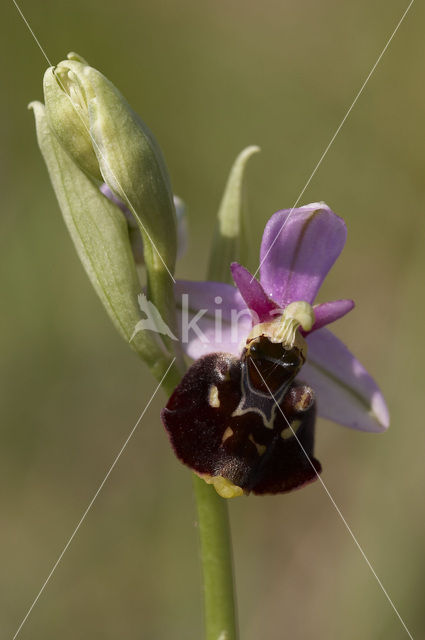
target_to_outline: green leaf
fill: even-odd
[[[231,262],[240,260],[246,244],[246,233],[244,217],[244,179],[247,162],[252,155],[260,151],[259,146],[249,146],[240,153],[233,164],[225,189],[219,209],[216,229],[211,252],[207,279],[231,283],[230,266]]]
[[[140,286],[129,240],[126,221],[120,210],[100,193],[98,187],[74,162],[64,150],[49,127],[44,107],[40,102],[34,102],[29,106],[34,110],[38,142],[48,170],[63,216],[80,259],[95,289],[112,321],[124,339],[129,343],[136,326],[141,318],[137,297],[140,292]],[[155,377],[160,378],[170,364],[171,356],[155,332],[141,331],[136,334],[130,344],[149,366]]]

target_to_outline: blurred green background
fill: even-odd
[[[74,49],[114,81],[153,130],[164,150],[175,190],[189,205],[190,249],[178,268],[179,277],[201,279],[206,265],[207,247],[225,180],[235,155],[247,144],[259,144],[263,151],[248,166],[248,187],[254,266],[264,223],[277,208],[291,207],[406,7],[407,1],[268,0],[264,1],[122,0],[118,3],[95,0],[21,0],[22,9],[50,59],[57,62]],[[145,369],[117,335],[91,289],[66,232],[36,144],[32,114],[25,109],[29,101],[42,98],[42,75],[47,64],[10,0],[2,4],[1,194],[0,281],[2,301],[1,354],[0,633],[11,638],[156,385]],[[424,435],[423,400],[425,223],[424,200],[424,4],[415,3],[300,203],[324,200],[347,221],[349,233],[345,251],[321,292],[320,300],[353,297],[358,308],[334,328],[380,382],[390,406],[392,426],[384,436],[359,433],[323,421],[318,424],[316,454],[324,468],[324,480],[415,639],[424,637]],[[121,638],[190,640],[203,637],[196,521],[189,473],[174,460],[158,417],[165,398],[158,395],[21,632],[21,639]],[[372,640],[408,637],[319,483],[298,492],[280,497],[240,499],[230,502],[242,640],[318,639]]]

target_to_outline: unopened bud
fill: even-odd
[[[177,248],[177,233],[175,207],[168,173],[161,151],[152,134],[115,86],[102,74],[75,53],[68,54],[68,59],[47,70],[44,79],[44,88],[46,115],[50,127],[63,149],[77,165],[99,187],[103,182],[131,214],[138,228],[131,243],[137,242],[136,252],[141,258],[142,250],[139,232],[143,241],[143,256],[146,267],[149,296],[171,327],[174,323],[173,277]]]

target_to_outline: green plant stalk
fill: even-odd
[[[205,640],[237,640],[236,600],[235,599],[231,539],[227,500],[220,497],[212,486],[207,484],[204,480],[193,474],[193,482],[195,499],[197,508],[203,581],[205,633]],[[172,394],[175,380],[165,379],[163,386],[167,394]]]
[[[236,640],[237,636],[236,605],[235,601],[231,541],[227,500],[219,496],[213,487],[193,473],[193,482],[198,514],[198,522],[201,547],[201,556],[203,573],[206,640]]]

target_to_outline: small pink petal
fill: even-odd
[[[340,300],[332,301],[316,305],[313,307],[315,316],[315,321],[310,333],[319,329],[343,317],[353,309],[355,305],[354,301],[349,299],[342,299]]]
[[[279,307],[275,302],[268,297],[260,283],[256,280],[248,270],[237,262],[231,263],[231,270],[233,278],[244,300],[246,305],[253,313],[253,322],[256,324],[273,319],[273,314]]]

